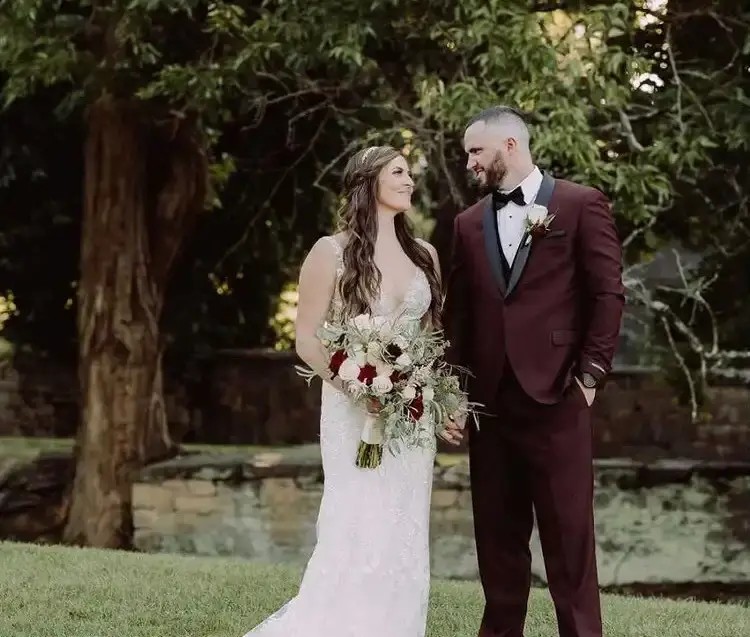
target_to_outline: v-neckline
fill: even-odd
[[[403,310],[413,289],[415,284],[418,281],[419,273],[423,271],[417,266],[415,266],[414,271],[411,277],[409,284],[406,289],[400,302],[394,306],[394,308],[391,313],[397,313]],[[381,291],[381,303],[384,296]]]

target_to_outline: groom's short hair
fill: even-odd
[[[531,141],[531,134],[528,126],[526,122],[528,118],[527,114],[511,106],[489,106],[472,117],[464,130],[465,132],[471,125],[481,122],[488,126],[495,124],[501,127],[506,133],[510,133],[514,137],[524,146],[528,148]]]
[[[497,123],[503,120],[515,120],[514,123],[519,124],[528,130],[528,115],[519,109],[508,106],[501,105],[499,106],[491,106],[481,111],[472,117],[466,125],[466,128],[478,122],[483,122],[487,124]]]

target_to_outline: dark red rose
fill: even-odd
[[[372,382],[376,375],[376,369],[373,365],[367,364],[361,368],[361,370],[357,380],[364,383],[369,386]]]
[[[424,412],[424,406],[423,399],[421,393],[420,393],[411,401],[408,407],[408,411],[411,418],[415,421],[419,420],[422,416]]]
[[[347,359],[347,353],[343,350],[337,350],[332,356],[329,365],[330,370],[334,376],[338,375],[339,370],[343,362]]]
[[[548,233],[548,229],[545,225],[540,223],[541,224],[536,224],[532,226],[529,230],[529,232],[532,238],[537,239],[544,237]]]
[[[401,372],[397,370],[394,370],[390,377],[390,381],[394,384],[398,383],[401,380],[406,376]]]

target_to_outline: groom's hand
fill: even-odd
[[[463,438],[463,422],[458,421],[452,417],[449,417],[442,432],[437,435],[450,444],[456,446],[460,445]]]

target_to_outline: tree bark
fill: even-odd
[[[90,107],[85,155],[85,192],[78,301],[79,375],[81,392],[82,422],[76,447],[76,473],[72,489],[72,503],[63,539],[70,543],[109,548],[129,548],[132,540],[131,490],[135,473],[148,462],[173,455],[176,447],[170,438],[164,402],[161,364],[162,352],[159,325],[167,282],[176,257],[203,206],[206,192],[207,165],[194,120],[174,119],[169,129],[150,125],[138,105],[104,96]]]

